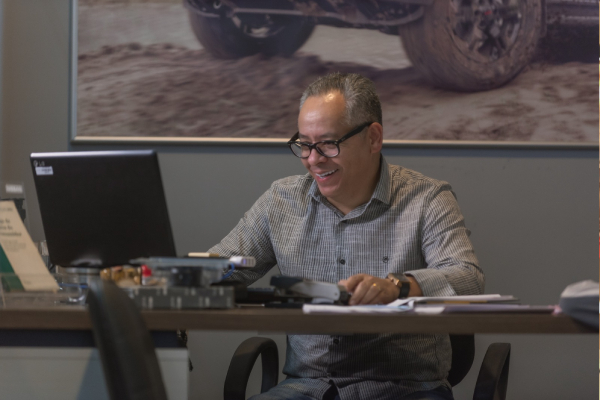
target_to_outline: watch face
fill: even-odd
[[[405,275],[401,274],[397,274],[389,273],[388,277],[396,286],[400,288],[399,298],[405,298],[407,297],[410,290],[410,281]]]

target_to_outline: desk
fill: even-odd
[[[304,314],[298,309],[269,309],[257,307],[222,310],[154,310],[141,312],[150,331],[171,331],[177,329],[200,330],[256,330],[264,332],[304,333],[319,334],[382,333],[440,333],[463,334],[486,333],[539,334],[598,334],[598,331],[585,326],[564,315],[534,314],[454,314],[428,315],[403,314],[383,315],[326,315]],[[92,328],[87,309],[77,308],[19,309],[0,309],[0,330],[18,329],[23,330],[88,330]]]
[[[218,310],[163,310],[143,311],[142,314],[150,331],[171,331],[175,329],[249,331],[324,334],[377,333],[454,333],[569,334],[598,334],[595,330],[586,327],[563,315],[555,316],[544,314],[458,314],[438,315],[390,314],[382,315],[306,315],[297,309],[269,309],[254,307],[240,309]],[[87,310],[81,307],[41,309],[0,309],[0,362],[2,351],[10,356],[11,346],[24,340],[31,342],[36,341],[35,337],[90,335],[91,323]],[[96,360],[78,364],[63,362],[61,369],[66,364],[75,380],[84,382],[80,385],[87,393],[73,391],[74,395],[55,400],[83,398],[105,399],[105,395],[93,397],[94,391],[104,391],[99,362],[96,355]],[[187,375],[187,371],[170,368],[172,381]],[[5,373],[13,382],[24,379],[11,372],[7,366]],[[75,369],[77,365],[87,365],[87,372],[80,377]],[[49,399],[47,392],[41,397],[34,393],[22,399]],[[56,383],[56,379],[52,378],[46,384]]]
[[[3,309],[1,318],[7,325],[0,327],[0,386],[3,400],[108,400],[100,358],[95,345],[91,329],[91,324],[87,310],[81,306],[55,309]],[[151,332],[157,348],[156,352],[169,399],[178,400],[188,400],[188,350],[179,346],[175,337],[174,329]],[[85,322],[81,328],[81,323],[73,324],[73,317]],[[32,318],[32,313],[38,316]]]

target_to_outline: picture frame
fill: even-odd
[[[534,105],[516,102],[515,98],[537,95],[545,96],[552,87],[549,82],[545,90],[543,81],[528,83],[528,77],[541,73],[553,77],[552,67],[541,66],[536,70],[527,69],[506,85],[490,91],[463,93],[439,89],[422,79],[414,68],[377,68],[355,62],[345,61],[343,51],[338,60],[327,60],[303,50],[287,58],[281,57],[267,58],[260,55],[233,61],[213,60],[210,55],[202,54],[203,50],[187,49],[178,43],[148,44],[135,42],[104,45],[92,51],[81,52],[82,39],[88,42],[94,34],[102,36],[101,25],[93,27],[90,33],[82,34],[86,28],[80,17],[82,8],[88,13],[85,21],[90,21],[89,12],[103,2],[112,7],[127,6],[133,3],[145,8],[154,5],[156,14],[162,18],[158,6],[164,3],[169,10],[179,7],[185,12],[179,1],[169,0],[71,0],[70,55],[69,137],[74,144],[100,144],[205,145],[282,146],[296,130],[297,104],[304,86],[295,81],[288,93],[282,82],[295,80],[294,66],[302,65],[305,70],[312,70],[311,74],[304,74],[297,80],[304,84],[324,71],[329,72],[339,69],[366,74],[374,81],[381,98],[384,115],[384,146],[388,147],[503,148],[546,148],[589,149],[599,147],[590,127],[592,117],[589,92],[583,104],[567,105],[554,104],[550,110],[544,110],[544,102],[540,100]],[[220,115],[230,119],[222,130],[228,135],[188,135],[189,131],[176,132],[167,126],[164,131],[171,134],[144,134],[144,122],[128,120],[132,115],[156,112],[157,107],[145,109],[141,102],[126,116],[103,127],[103,118],[110,120],[115,113],[120,113],[119,105],[113,105],[106,93],[96,89],[103,84],[94,79],[104,74],[118,80],[119,70],[127,80],[127,66],[115,70],[115,65],[124,60],[129,62],[136,57],[156,60],[163,56],[170,61],[187,63],[182,82],[171,82],[174,88],[192,85],[190,77],[199,75],[193,68],[203,61],[210,65],[204,70],[215,74],[206,81],[208,98],[225,103],[241,100],[230,109],[215,113],[210,103],[203,109],[206,99],[195,99],[196,103],[177,102],[189,94],[171,94],[164,85],[157,84],[162,93],[141,92],[140,98],[172,97],[165,104],[174,99],[173,115],[177,116],[188,107],[195,110],[184,122],[193,125],[197,114],[205,126],[213,126]],[[259,69],[243,79],[258,79],[262,75],[276,76],[271,82],[255,81],[240,90],[244,95],[230,95],[243,80],[229,82],[225,93],[212,93],[210,89],[211,80],[225,79],[217,74],[232,65],[239,69],[245,67],[248,72],[253,65],[269,67],[270,63],[278,63],[277,68],[263,72]],[[569,113],[574,117],[563,117],[550,128],[559,131],[561,126],[573,132],[573,138],[557,135],[562,140],[516,140],[529,137],[521,132],[528,129],[526,124],[536,124],[536,116],[551,114],[550,119],[562,112]],[[252,93],[264,93],[273,103],[260,104],[264,109],[272,110],[282,103],[287,107],[282,111],[287,122],[281,123],[276,111],[254,118],[239,110],[252,106],[253,98],[247,94]],[[441,123],[433,129],[430,122],[435,117],[443,121],[445,109],[466,114],[448,118],[448,127]],[[114,102],[131,104],[132,98],[123,93],[112,92]],[[390,40],[384,34],[368,31],[365,41]],[[327,27],[326,34],[345,30],[344,34],[366,34],[360,30]],[[584,134],[571,124],[580,126],[582,117],[576,110],[584,110],[588,123]],[[396,96],[395,90],[388,90],[385,78],[391,76],[391,82],[398,85],[401,94]],[[557,72],[565,74],[563,85],[568,87],[570,73],[566,67],[558,65],[563,68]],[[419,129],[430,129],[431,135],[405,135],[405,130],[419,133]],[[479,139],[495,129],[499,131],[497,139],[487,137]],[[487,111],[478,122],[476,106]],[[120,85],[131,90],[131,82],[113,84],[112,89]],[[270,122],[277,126],[274,136],[269,136]],[[141,127],[138,132],[122,128],[129,125]],[[245,135],[231,136],[236,129],[245,130]],[[593,64],[581,67],[589,76]],[[85,96],[96,91],[101,94],[95,98]],[[371,52],[361,59],[366,61],[376,53]],[[109,27],[119,26],[119,21],[111,21]],[[511,137],[512,128],[521,133]],[[254,131],[247,127],[253,124],[259,127]],[[88,118],[87,125],[82,123],[83,115]],[[401,53],[401,46],[397,43],[396,53]],[[539,134],[540,128],[536,127],[532,135]],[[320,46],[313,43],[310,49],[314,50]],[[246,127],[237,122],[246,119]],[[383,60],[382,65],[389,65],[389,60]],[[536,92],[529,93],[527,88],[534,88]],[[421,108],[417,109],[413,103],[420,103]],[[170,40],[180,40],[172,34]],[[154,83],[143,86],[152,89]],[[180,77],[181,70],[172,75]],[[103,56],[113,57],[108,62]],[[217,119],[204,118],[205,114]],[[202,59],[197,63],[192,57]],[[87,85],[85,94],[81,88]],[[269,85],[277,86],[274,91]],[[80,2],[88,2],[83,7]],[[406,56],[395,54],[397,58]],[[97,75],[90,74],[93,69]],[[559,99],[564,104],[565,98]]]

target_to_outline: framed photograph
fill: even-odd
[[[304,88],[318,77],[336,71],[360,73],[374,81],[382,103],[385,143],[401,145],[555,146],[587,148],[598,146],[595,79],[597,49],[598,3],[581,3],[577,21],[541,9],[541,0],[506,0],[485,6],[463,0],[409,0],[405,3],[386,0],[72,0],[71,137],[75,142],[136,141],[179,143],[283,143],[296,132],[299,100]]]

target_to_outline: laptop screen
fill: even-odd
[[[33,153],[30,157],[44,230],[51,262],[62,267],[104,268],[110,266],[127,264],[132,258],[156,256],[175,256],[176,254],[160,172],[157,155],[154,151],[105,151],[97,152]]]

